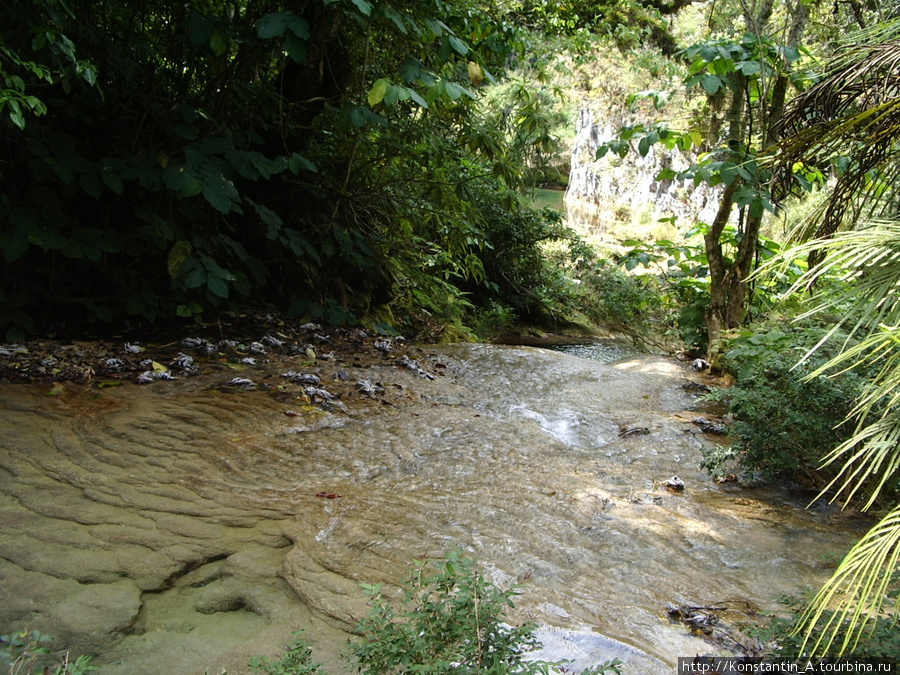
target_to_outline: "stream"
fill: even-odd
[[[716,483],[698,468],[702,445],[718,442],[693,425],[695,398],[684,385],[705,377],[660,356],[627,355],[613,364],[540,348],[487,345],[453,345],[418,349],[415,356],[431,380],[385,356],[379,363],[346,367],[391,392],[390,404],[366,399],[332,413],[276,395],[282,362],[253,377],[274,383],[271,391],[223,388],[235,373],[214,367],[193,378],[100,388],[88,385],[0,385],[0,633],[28,626],[57,637],[56,647],[99,654],[93,661],[101,674],[246,673],[250,655],[275,655],[301,627],[330,672],[349,672],[339,657],[355,621],[367,611],[360,583],[381,583],[392,592],[407,579],[412,559],[463,547],[502,588],[526,579],[510,621],[536,620],[549,658],[572,658],[577,668],[619,657],[630,674],[672,673],[677,657],[724,653],[721,647],[667,617],[666,605],[726,605],[742,616],[777,609],[777,597],[820,585],[864,528],[828,505],[806,508],[810,495],[789,490]],[[683,492],[667,491],[662,482],[676,474],[686,483]],[[337,369],[324,362],[318,367],[324,383]]]

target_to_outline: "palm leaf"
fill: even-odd
[[[854,318],[837,323],[804,359],[842,332],[846,335],[839,354],[807,376],[813,378],[863,367],[874,373],[849,416],[858,422],[853,436],[826,456],[824,464],[841,467],[826,489],[849,501],[865,497],[864,509],[872,508],[891,478],[900,473],[900,223],[896,220],[897,196],[900,191],[900,21],[892,21],[862,35],[854,35],[824,80],[794,99],[784,117],[782,129],[787,136],[771,159],[776,177],[773,192],[779,198],[795,190],[794,170],[800,165],[836,175],[826,205],[810,222],[794,231],[795,241],[805,241],[766,266],[770,270],[804,256],[810,260],[809,270],[792,287],[793,294],[819,288],[802,319],[833,310]],[[797,631],[805,633],[803,649],[815,655],[829,654],[835,646],[840,654],[857,649],[866,627],[881,609],[900,556],[900,509],[898,505],[857,543],[805,611]],[[824,287],[817,283],[827,276],[832,282]]]
[[[866,627],[877,615],[882,607],[900,555],[900,505],[887,515],[854,546],[844,559],[832,577],[818,593],[803,614],[795,632],[806,634],[801,651],[813,654],[830,654],[837,642],[837,655],[855,651],[864,635]],[[822,630],[817,638],[812,637],[817,626]]]

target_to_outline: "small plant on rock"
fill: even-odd
[[[61,657],[55,657],[45,645],[54,639],[38,631],[21,630],[10,634],[0,635],[0,664],[8,665],[8,675],[33,675],[39,673],[45,675],[81,675],[97,670],[89,664],[91,656],[82,655],[71,661],[68,652]]]
[[[371,610],[358,626],[363,640],[351,643],[348,655],[360,675],[402,675],[408,673],[470,675],[547,675],[563,665],[526,659],[527,653],[539,647],[533,622],[514,627],[505,622],[506,612],[512,608],[516,589],[502,590],[486,580],[477,570],[475,561],[465,557],[457,549],[439,560],[417,561],[409,586],[405,591],[401,606],[398,610],[383,596],[381,585],[362,585],[370,598]],[[291,646],[280,660],[253,659],[250,664],[253,672],[269,675],[303,675],[323,673],[321,666],[311,660],[312,651],[299,639]],[[620,674],[620,661],[614,660],[581,671],[583,675]]]

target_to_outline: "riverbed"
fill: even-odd
[[[251,372],[254,387],[228,386],[233,370],[214,366],[193,377],[142,385],[0,384],[0,551],[0,632],[29,626],[58,637],[55,647],[93,654],[102,674],[245,673],[250,655],[275,653],[301,628],[331,672],[350,671],[339,655],[367,606],[360,583],[381,583],[391,592],[404,582],[413,559],[463,548],[500,587],[527,579],[510,620],[537,620],[553,655],[573,658],[579,667],[619,657],[626,673],[669,672],[679,656],[726,653],[722,644],[669,619],[667,605],[728,606],[735,620],[778,608],[777,598],[823,583],[862,529],[830,507],[805,508],[810,496],[787,488],[719,484],[698,469],[702,445],[719,441],[694,425],[698,375],[683,364],[661,356],[631,355],[609,364],[539,348],[489,345],[458,345],[409,349],[406,361],[387,351],[375,363],[272,361]],[[302,366],[319,374],[324,389],[344,376],[374,385],[331,405],[285,387],[283,372]],[[677,474],[684,491],[669,490],[664,483]]]

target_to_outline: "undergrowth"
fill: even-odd
[[[457,549],[439,560],[417,561],[399,607],[395,607],[384,595],[380,585],[363,585],[370,599],[370,613],[357,626],[362,639],[350,643],[345,657],[360,675],[399,675],[407,673],[438,674],[529,675],[548,674],[555,667],[563,668],[566,664],[529,660],[527,654],[540,646],[535,634],[536,624],[509,625],[505,620],[507,612],[513,608],[516,589],[502,590],[486,580],[476,567],[475,561],[465,557]],[[322,666],[312,660],[312,651],[299,634],[295,634],[296,639],[279,658],[254,657],[250,664],[252,672],[270,675],[295,675],[324,674]],[[583,670],[582,675],[615,675],[621,672],[618,658]]]

